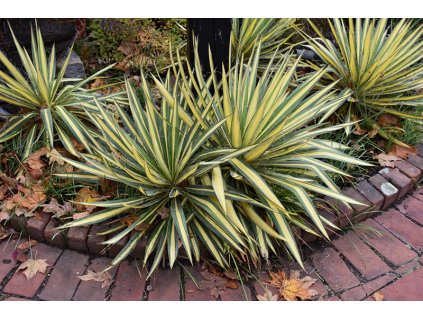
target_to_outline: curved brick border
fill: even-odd
[[[355,205],[349,207],[341,201],[327,197],[323,198],[328,204],[318,210],[320,214],[337,226],[344,228],[356,222],[362,221],[378,212],[387,208],[404,197],[407,193],[413,189],[422,176],[423,170],[423,144],[417,144],[418,155],[410,154],[407,160],[394,161],[395,168],[381,168],[378,173],[367,180],[360,181],[354,186],[341,191],[346,195],[366,205],[363,206]],[[127,237],[107,249],[101,243],[107,240],[107,236],[97,236],[97,232],[103,231],[108,228],[104,226],[79,227],[58,232],[54,229],[60,224],[58,219],[52,218],[50,213],[41,213],[36,217],[29,218],[12,216],[7,222],[13,229],[27,233],[30,237],[57,247],[86,252],[96,255],[114,257],[127,242]],[[303,244],[314,242],[320,238],[303,231],[297,231]],[[140,257],[144,251],[146,239],[140,241],[131,256]],[[333,236],[338,233],[328,228],[329,235]]]

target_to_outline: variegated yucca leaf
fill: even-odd
[[[257,42],[261,41],[261,47],[259,67],[260,69],[265,68],[274,55],[277,54],[279,58],[286,49],[291,45],[290,41],[293,35],[297,33],[295,26],[296,19],[292,18],[234,18],[232,21],[231,42],[232,51],[232,58],[236,59],[243,57],[247,61],[253,53]]]
[[[216,71],[212,71],[211,77],[206,81],[188,65],[184,65],[179,57],[173,64],[174,76],[182,76],[178,87],[184,99],[174,103],[174,92],[168,90],[162,82],[155,80],[159,90],[172,108],[178,105],[180,118],[189,126],[194,126],[189,114],[201,120],[201,129],[207,130],[216,122],[226,120],[209,141],[208,148],[218,152],[222,149],[238,149],[239,155],[223,162],[217,158],[211,162],[220,164],[207,169],[207,162],[201,170],[202,183],[214,192],[216,198],[212,206],[224,211],[234,228],[246,238],[247,245],[239,255],[244,259],[246,254],[253,262],[258,262],[258,254],[266,257],[279,246],[285,246],[301,265],[301,257],[291,226],[295,225],[314,234],[317,229],[323,236],[328,237],[324,224],[329,224],[318,213],[312,198],[316,195],[325,195],[350,203],[359,203],[343,195],[329,176],[335,173],[346,174],[324,161],[335,160],[361,165],[369,164],[342,153],[344,146],[317,139],[320,134],[342,128],[346,125],[329,126],[322,122],[341,106],[352,93],[347,89],[340,92],[334,90],[335,83],[317,91],[313,90],[328,70],[324,69],[315,72],[294,89],[289,86],[299,61],[292,64],[292,56],[286,54],[277,63],[279,67],[273,70],[274,60],[270,60],[264,72],[259,72],[261,48],[259,43],[247,63],[238,59],[230,70],[222,69],[222,80],[218,82]],[[262,205],[235,201],[224,194],[227,189],[232,189]],[[215,247],[213,255],[220,253],[220,245],[210,238],[207,243]],[[198,55],[195,61],[195,70],[200,70]],[[207,109],[213,109],[205,116],[199,116]],[[309,219],[313,227],[308,226],[304,219]],[[223,238],[219,232],[214,231],[217,238]],[[210,57],[211,69],[215,68]]]
[[[352,90],[352,94],[348,101],[338,112],[340,116],[345,122],[364,119],[369,123],[369,129],[376,128],[375,123],[378,116],[386,113],[405,118],[419,120],[423,119],[421,113],[423,105],[423,95],[421,91],[423,84],[423,70],[422,57],[423,43],[422,39],[423,31],[423,25],[414,25],[412,20],[403,19],[391,29],[388,25],[388,19],[350,19],[346,26],[343,19],[328,20],[335,43],[324,37],[320,30],[310,21],[310,23],[321,38],[312,38],[302,33],[309,43],[309,47],[317,53],[324,63],[330,66],[324,77],[324,83],[335,82],[338,89],[348,88]],[[351,127],[346,127],[347,133],[351,132]],[[319,65],[312,65],[315,69],[319,69]],[[416,113],[420,108],[420,113]]]
[[[0,71],[0,100],[18,107],[21,111],[16,115],[9,116],[9,122],[0,131],[0,142],[4,142],[20,135],[27,140],[22,151],[24,157],[32,152],[33,145],[37,141],[43,141],[51,148],[58,136],[59,141],[73,154],[78,155],[71,138],[75,139],[89,150],[92,136],[86,123],[87,116],[83,110],[82,106],[93,108],[90,104],[93,100],[93,95],[90,91],[85,89],[85,85],[93,79],[112,67],[112,65],[83,80],[71,79],[64,78],[65,72],[68,65],[72,48],[66,57],[61,68],[57,71],[56,54],[54,44],[48,57],[40,30],[37,26],[35,32],[31,32],[31,48],[30,53],[20,45],[11,29],[12,35],[24,72],[22,72],[10,62],[3,52],[0,52],[0,63],[7,72]],[[99,96],[99,100],[112,98],[114,96]]]

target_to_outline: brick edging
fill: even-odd
[[[379,172],[365,180],[360,181],[356,185],[343,190],[342,193],[366,205],[362,206],[356,205],[347,206],[344,202],[324,196],[326,203],[318,209],[318,213],[342,229],[355,222],[362,221],[376,213],[386,209],[402,198],[414,188],[423,175],[423,144],[416,144],[417,154],[410,154],[407,159],[403,159],[393,162],[395,168],[381,168]],[[52,218],[50,213],[41,212],[36,216],[27,219],[23,216],[18,217],[14,215],[5,223],[18,232],[23,232],[40,242],[45,242],[54,246],[92,253],[90,254],[114,257],[125,244],[127,240],[122,240],[109,248],[101,244],[107,239],[107,235],[98,237],[97,233],[108,228],[96,225],[87,227],[78,227],[60,231],[55,230],[60,221],[56,218]],[[302,244],[312,243],[321,238],[301,230],[297,232]],[[141,257],[145,247],[146,239],[142,239],[131,254],[132,257]],[[327,228],[329,236],[333,236],[338,233],[330,228]]]

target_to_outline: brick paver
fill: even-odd
[[[369,280],[374,278],[385,273],[390,269],[387,264],[382,261],[354,232],[350,231],[338,239],[334,240],[333,244],[364,277]]]
[[[213,301],[217,299],[214,296],[213,297],[209,288],[203,288],[201,285],[201,281],[205,279],[201,276],[201,269],[197,267],[191,267],[186,270],[190,273],[185,275],[186,284],[185,282],[185,301]]]
[[[397,209],[401,212],[406,215],[410,218],[423,225],[423,202],[411,196],[407,197],[404,201],[397,205],[396,204],[396,209]]]
[[[372,219],[369,219],[361,223],[365,226],[355,228],[355,232],[361,237],[359,238],[366,242],[386,258],[390,262],[396,266],[399,266],[410,261],[418,255],[393,235],[384,228],[378,223]]]
[[[399,193],[398,189],[381,175],[380,174],[376,174],[368,179],[368,182],[372,184],[384,197],[384,202],[382,206],[382,210],[388,207],[392,204],[394,203],[397,198]]]
[[[381,224],[392,233],[403,241],[411,245],[415,249],[421,251],[423,250],[423,228],[418,226],[408,219],[401,213],[394,209],[390,209],[390,210],[375,218],[375,220]]]
[[[24,274],[20,271],[15,272],[11,279],[4,288],[3,291],[7,293],[28,297],[30,298],[34,296],[37,291],[50,271],[62,252],[60,249],[53,247],[40,243],[39,243],[32,248],[32,257],[36,259],[45,259],[48,264],[52,266],[47,269],[46,273],[37,273],[37,275],[28,281]]]
[[[400,160],[394,162],[395,167],[399,169],[400,171],[408,177],[415,183],[420,179],[422,172],[421,170],[412,164],[405,160]]]
[[[77,289],[73,297],[73,300],[80,301],[101,301],[106,299],[106,294],[108,290],[108,286],[102,287],[102,282],[98,282],[93,280],[89,281],[83,281],[81,280]],[[87,268],[87,271],[90,270],[98,273],[109,267],[110,263],[110,259],[103,257],[99,257],[92,260]],[[114,267],[108,271],[113,278],[118,267]]]
[[[366,296],[367,295],[362,286],[358,286],[354,288],[346,291],[341,295],[341,299],[345,301],[358,301],[364,299]]]
[[[145,270],[136,266],[135,262],[130,262],[126,260],[121,263],[118,270],[115,281],[115,286],[112,292],[111,300],[127,300],[138,301],[142,300],[144,293],[147,274]]]
[[[382,287],[386,285],[395,279],[396,277],[397,276],[392,273],[387,273],[389,274],[384,275],[362,285],[364,290],[368,296],[372,294]]]
[[[423,278],[423,267],[409,274],[400,279],[388,286],[379,291],[384,295],[385,300],[394,300],[415,301],[419,301],[423,300],[423,290],[422,286]]]
[[[77,276],[82,276],[88,264],[89,256],[70,250],[65,250],[63,254],[60,258],[51,272],[49,279],[39,296],[40,299],[45,300],[71,300],[72,297],[80,281]]]
[[[312,257],[313,263],[319,273],[334,291],[339,291],[357,286],[360,282],[354,274],[349,270],[347,266],[344,262],[338,255],[336,251],[332,248],[326,248],[323,252],[319,253],[315,253]]]
[[[152,289],[149,291],[148,300],[156,301],[161,300],[173,300],[173,301],[181,299],[180,291],[180,287],[179,280],[180,282],[179,274],[176,269],[171,270],[158,270],[155,275],[151,279],[151,285]]]
[[[356,188],[372,205],[372,210],[376,211],[380,210],[383,204],[384,200],[384,196],[378,191],[377,191],[375,187],[366,180],[364,180],[358,183],[357,182]]]
[[[410,178],[409,178],[398,170],[399,169],[389,168],[384,168],[379,171],[379,173],[396,187],[399,191],[398,198],[403,198],[412,187],[413,183]]]
[[[12,269],[16,264],[16,260],[13,257],[13,251],[15,250],[16,240],[12,240],[8,241],[6,240],[0,243],[0,283]]]

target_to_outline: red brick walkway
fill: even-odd
[[[318,279],[313,288],[319,293],[316,298],[320,300],[373,300],[372,295],[377,291],[383,294],[385,300],[423,300],[423,189],[418,189],[395,206],[371,219],[356,224],[342,235],[333,239],[331,244],[324,242],[313,242],[314,252],[306,253],[306,271],[301,275],[308,275]],[[215,300],[209,288],[199,290],[191,278],[198,281],[202,279],[199,267],[187,267],[170,270],[161,270],[146,282],[146,272],[133,262],[126,261],[110,272],[114,282],[103,289],[100,282],[90,281],[82,281],[76,277],[90,270],[98,272],[107,267],[110,259],[59,248],[40,243],[33,247],[32,253],[38,259],[46,259],[48,264],[52,265],[45,274],[39,273],[28,281],[22,272],[17,270],[18,264],[12,256],[16,242],[11,240],[0,243],[0,300],[136,300],[140,301],[165,300]],[[257,280],[251,278],[243,287],[239,285],[238,289],[225,288],[220,294],[217,300],[235,300],[256,299],[256,295],[263,294],[263,287]],[[267,279],[267,271],[257,274],[262,280]],[[282,269],[299,269],[294,265],[288,265]]]

